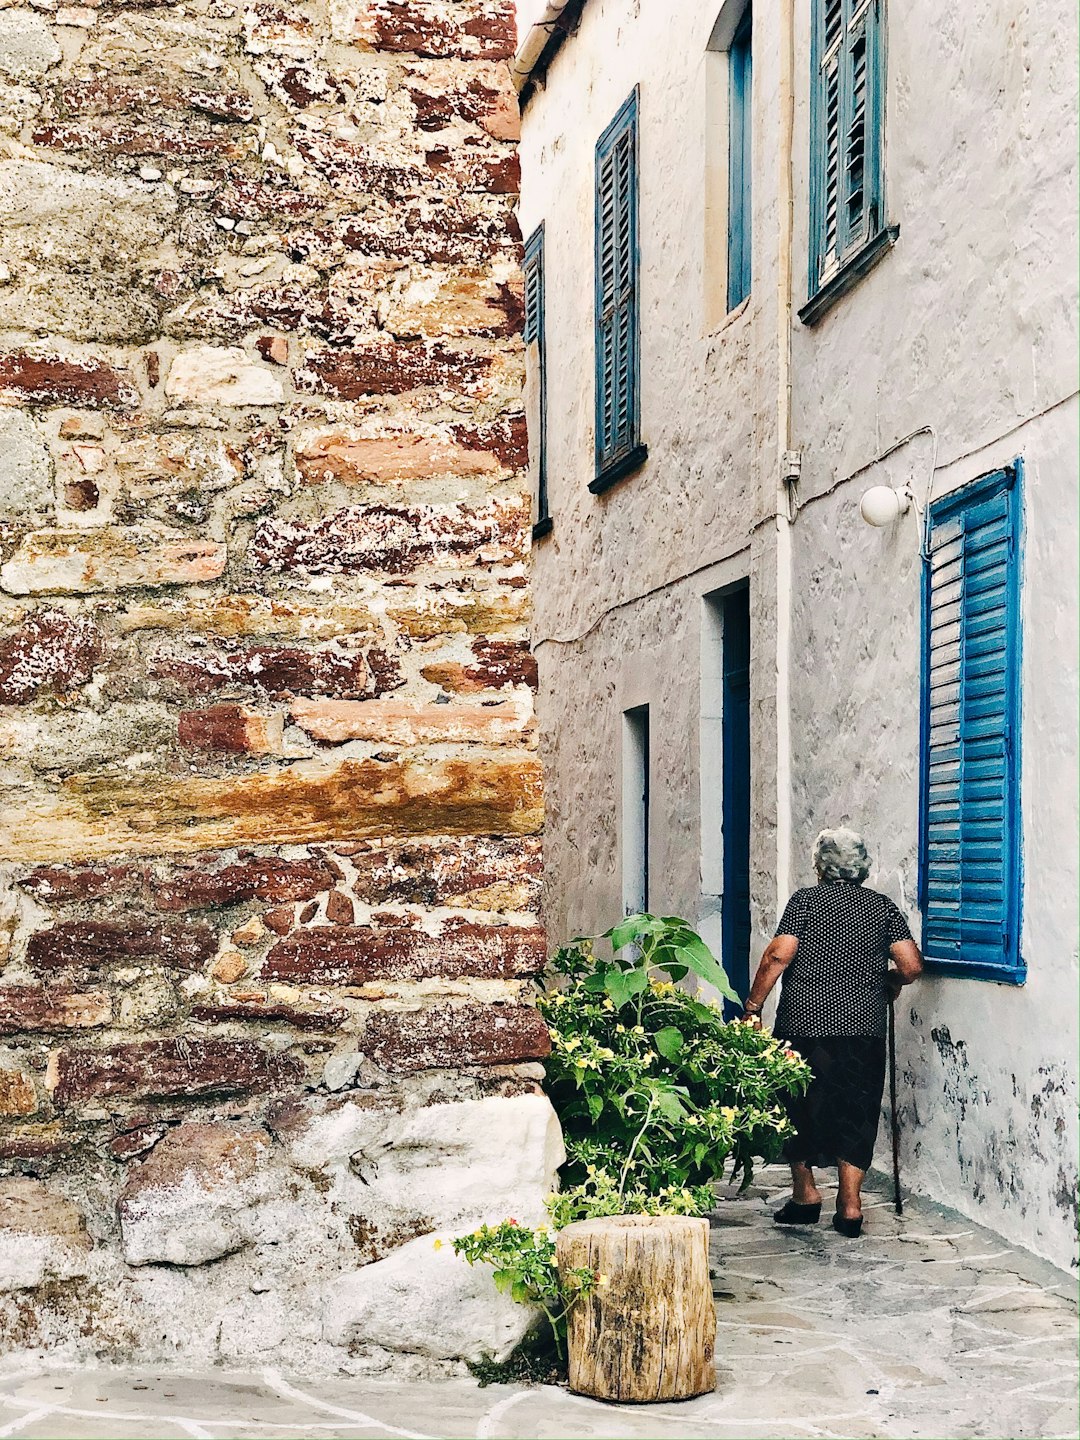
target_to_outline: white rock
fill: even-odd
[[[42,75],[54,64],[62,59],[62,51],[45,20],[25,10],[15,11],[0,11],[0,73],[15,79],[24,79]]]
[[[537,1308],[519,1304],[496,1290],[489,1265],[471,1266],[455,1254],[450,1243],[455,1231],[429,1235],[403,1245],[391,1255],[331,1284],[325,1297],[324,1338],[341,1345],[353,1342],[440,1359],[477,1360],[487,1358],[504,1362],[535,1325],[540,1313]]]
[[[190,403],[238,406],[280,404],[284,397],[283,385],[277,377],[251,360],[243,349],[236,347],[218,347],[205,345],[182,352],[174,358],[165,385],[165,393],[170,398]]]
[[[0,407],[0,511],[10,514],[44,512],[51,507],[53,500],[51,467],[46,444],[32,420],[20,410]]]
[[[65,1280],[86,1274],[91,1243],[81,1213],[70,1201],[49,1191],[41,1182],[27,1178],[12,1178],[0,1182],[0,1292],[35,1288],[48,1280]]]

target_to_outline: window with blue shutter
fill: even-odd
[[[648,454],[640,438],[638,195],[638,92],[636,88],[599,140],[596,151],[595,239],[596,475],[588,488],[597,494],[638,466]]]
[[[898,227],[886,227],[884,181],[885,0],[814,0],[811,105],[811,199],[808,303],[799,313],[805,323],[812,323],[874,263],[897,238]]]
[[[1020,950],[1021,888],[1020,740],[1020,573],[1021,489],[1019,464],[988,476],[932,505],[928,518],[928,561],[924,575],[920,899],[923,916],[923,947],[928,963],[954,974],[1021,984],[1026,976]]]
[[[526,349],[527,375],[526,400],[530,466],[532,476],[534,503],[533,539],[537,539],[552,530],[547,484],[547,386],[545,310],[544,227],[541,223],[526,242],[523,261],[525,301],[525,317],[523,338]]]
[[[749,295],[751,287],[751,171],[752,15],[749,5],[739,23],[728,51],[728,236],[727,309],[732,311]]]

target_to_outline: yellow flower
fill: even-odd
[[[436,1250],[442,1250],[444,1243],[441,1239],[436,1239],[433,1243],[433,1248]]]
[[[610,1284],[610,1277],[605,1274],[600,1274],[597,1278],[597,1286],[604,1287]]]

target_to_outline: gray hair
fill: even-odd
[[[812,856],[815,869],[822,880],[832,882],[841,880],[860,883],[866,879],[870,871],[870,858],[862,836],[847,828],[823,829],[814,840]]]

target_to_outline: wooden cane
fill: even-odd
[[[899,1128],[897,1110],[897,1088],[894,996],[890,994],[888,1010],[888,1033],[891,1128],[895,1212],[899,1217],[903,1212],[899,1164]]]

